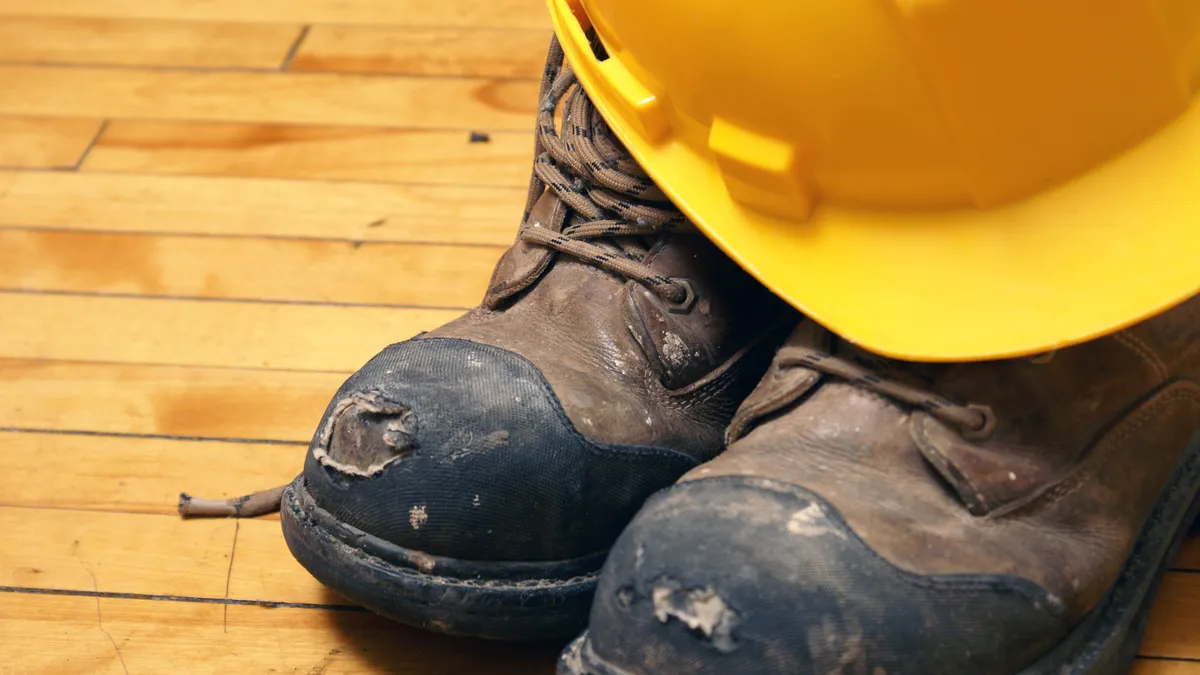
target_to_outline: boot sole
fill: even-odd
[[[451,635],[510,641],[536,641],[573,636],[584,628],[605,552],[572,560],[529,563],[466,561],[438,556],[400,547],[341,522],[315,503],[300,477],[287,487],[282,498],[281,519],[284,538],[293,556],[320,582],[343,597],[374,612],[407,625]]]
[[[1200,514],[1200,429],[1192,439],[1145,525],[1117,581],[1095,609],[1062,642],[1032,665],[1013,675],[1123,675],[1130,670],[1143,637],[1154,599],[1163,577],[1193,523]],[[558,659],[558,675],[635,675],[605,661],[593,652],[585,632],[567,646]]]

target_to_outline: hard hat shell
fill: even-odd
[[[1168,308],[1200,290],[1200,1],[1187,0],[548,0],[557,35],[579,80],[614,131],[675,203],[717,244],[759,280],[800,310],[851,341],[885,355],[916,360],[967,360],[1018,356],[1050,350],[1109,333]],[[588,28],[593,28],[604,50],[589,45]]]

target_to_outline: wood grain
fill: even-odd
[[[137,20],[100,18],[18,16],[0,19],[0,63],[75,64],[176,67],[278,69],[300,34],[300,25]]]
[[[329,124],[530,131],[535,112],[538,84],[533,81],[419,77],[410,78],[351,75],[177,70],[9,65],[0,67],[5,96],[0,97],[0,114],[268,123]]]
[[[479,304],[493,267],[503,251],[500,247],[461,247],[433,245],[284,239],[265,239],[96,233],[13,229],[0,229],[0,288],[228,299],[245,299],[464,308]]]
[[[228,368],[263,368],[351,373],[385,346],[438,326],[458,316],[461,311],[359,307],[338,307],[283,304],[191,301],[186,300],[0,293],[0,316],[4,316],[4,330],[0,330],[0,356],[12,358],[70,360]],[[110,430],[120,430],[120,426],[105,426]]]
[[[291,66],[292,71],[379,73],[398,75],[436,75],[541,79],[551,32],[542,30],[530,31],[451,27],[424,28],[343,26],[314,26],[296,54]]]
[[[139,435],[154,434],[189,437],[308,442],[333,395],[346,378],[345,374],[306,372],[132,365],[0,359],[0,428],[75,430]]]
[[[387,672],[405,675],[444,675],[448,673],[485,673],[497,675],[552,675],[559,645],[524,646],[449,638],[411,629],[364,612],[170,602],[136,599],[51,596],[0,592],[0,632],[7,638],[0,642],[0,673],[13,675],[44,672],[113,675],[186,671],[195,675],[226,675],[230,673],[307,673],[311,675],[361,675]]]
[[[303,237],[356,240],[508,245],[514,240],[526,194],[526,189],[324,182],[213,177],[182,177],[5,171],[0,169],[0,225],[84,230],[249,236]]]
[[[467,131],[388,129],[356,127],[142,122],[115,121],[107,126],[82,167],[85,171],[349,180],[523,187],[529,183],[534,140],[531,132],[493,132],[487,142],[472,142]]]
[[[47,169],[61,169],[72,168],[78,163],[101,128],[101,121],[86,119],[26,117],[0,117],[0,167]]]
[[[152,593],[223,598],[237,521],[227,519],[184,520],[177,516],[140,515],[86,511],[0,507],[0,532],[4,532],[5,552],[0,558],[0,577],[8,585],[30,588],[128,593]]]
[[[489,0],[485,2],[470,0],[440,0],[436,2],[425,0],[260,0],[253,2],[238,0],[57,0],[37,4],[26,0],[0,0],[0,16],[51,16],[141,18],[255,22],[319,23],[416,26],[479,26],[493,28],[550,29],[550,20],[545,2],[541,0]]]
[[[4,505],[174,515],[178,493],[182,491],[209,498],[231,498],[287,482],[301,471],[305,446],[42,433],[0,432],[0,502]],[[37,513],[25,512],[26,517],[35,520]],[[184,529],[183,535],[189,537],[194,533]]]

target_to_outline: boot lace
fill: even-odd
[[[976,404],[958,404],[928,391],[886,378],[848,359],[836,356],[818,349],[797,345],[788,345],[781,348],[775,359],[781,368],[802,367],[832,376],[900,403],[923,410],[943,422],[957,428],[964,438],[975,440],[987,438],[995,428],[995,416],[990,407]]]
[[[580,86],[556,38],[551,44],[541,88],[533,172],[520,237],[521,242],[549,248],[642,284],[664,300],[674,304],[685,303],[692,291],[686,281],[661,275],[642,262],[653,239],[664,233],[696,234],[694,228],[613,136],[608,126]],[[574,212],[560,216],[567,222],[552,223],[528,222],[534,205],[548,188]],[[562,102],[562,137],[555,126],[554,112]]]

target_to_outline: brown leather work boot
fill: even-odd
[[[389,347],[353,375],[337,393],[314,435],[302,475],[285,491],[282,508],[284,534],[294,555],[317,579],[356,602],[402,622],[449,633],[508,639],[543,639],[576,634],[584,625],[599,568],[612,543],[647,497],[724,449],[723,433],[734,412],[762,376],[796,316],[697,233],[625,152],[577,84],[555,44],[551,50],[539,120],[537,156],[530,200],[516,243],[499,261],[482,306],[441,328]],[[553,111],[562,102],[564,139],[559,137]]]
[[[1200,467],[1200,308],[1199,295],[1172,310],[1108,337],[1036,358],[960,364],[912,364],[881,359],[837,340],[807,321],[796,330],[731,425],[732,445],[721,457],[686,474],[678,485],[652,498],[615,545],[602,574],[587,635],[564,653],[559,672],[604,674],[975,675],[1109,674],[1125,672],[1133,659],[1156,586],[1197,509]]]

